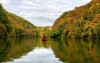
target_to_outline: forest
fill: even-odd
[[[92,0],[92,1],[85,5],[78,7],[77,7],[73,10],[68,11],[63,13],[60,17],[56,19],[53,25],[53,26],[42,27],[38,27],[32,24],[28,21],[23,18],[21,18],[21,17],[11,13],[7,11],[3,8],[1,4],[0,5],[0,37],[16,36],[30,36],[37,37],[41,36],[40,37],[44,34],[45,34],[50,37],[55,38],[64,38],[62,37],[68,38],[66,37],[73,38],[100,38],[100,0]]]
[[[37,27],[36,26],[32,24],[28,21],[21,17],[11,13],[7,11],[3,8],[1,4],[0,5],[0,37],[11,37],[15,36],[16,37],[29,36],[35,37],[39,35],[38,34]]]
[[[4,5],[5,4],[0,4],[0,63],[100,63],[100,0],[91,0],[91,2],[90,2],[85,5],[79,6],[81,7],[76,7],[72,10],[64,12],[64,13],[57,18],[54,22],[52,26],[47,26],[41,27],[43,26],[37,26],[33,24],[29,21],[17,15],[7,11],[8,10],[4,9],[2,5]],[[46,20],[42,23],[41,19],[38,15],[34,15],[37,13],[30,13],[32,14],[32,18],[38,17],[40,18],[35,18],[39,20],[40,19],[39,23],[44,24],[43,23],[47,24],[48,21],[50,24],[49,18],[46,23]],[[25,5],[25,1],[29,4],[36,2],[35,4],[36,6],[37,0],[36,0],[35,1],[23,0],[23,1],[21,0],[22,3],[24,1],[24,3]],[[62,3],[64,3],[66,1],[69,3],[69,0],[58,0],[59,1]],[[19,1],[15,0],[13,1],[19,3]],[[41,12],[39,9],[38,13],[41,14]],[[39,1],[45,3],[47,3],[40,0],[37,1]],[[48,2],[51,0],[43,0]],[[11,6],[13,2],[10,0],[8,1],[12,2],[11,4]],[[18,5],[14,3],[15,5],[15,7]],[[45,17],[49,17],[47,16],[44,14]],[[28,14],[26,13],[27,15],[24,16],[28,16]],[[57,0],[55,0],[58,4]],[[70,1],[74,1],[76,0],[72,0]],[[38,5],[41,7],[39,3]],[[52,15],[51,11],[50,14]],[[85,2],[83,0],[81,1]],[[30,1],[32,3],[29,3]],[[48,8],[48,6],[45,7]],[[22,12],[24,11],[22,10],[21,10]],[[28,12],[30,10],[26,11]],[[36,11],[34,10],[33,10],[31,11]],[[28,6],[27,4],[26,6]],[[59,8],[58,6],[57,8]]]
[[[100,38],[100,0],[92,0],[91,2],[85,5],[78,7],[77,7],[73,10],[72,10],[65,12],[57,19],[56,20],[53,25],[52,28],[52,30],[50,34],[50,37],[60,37],[64,38],[62,37],[77,38]]]

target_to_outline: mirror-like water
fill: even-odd
[[[8,38],[6,39],[0,39],[0,63],[100,63],[100,40],[92,39],[85,40],[83,39],[69,39],[65,41],[64,40],[54,39],[48,39],[48,41],[44,42],[42,42],[41,38],[35,39],[37,38]]]

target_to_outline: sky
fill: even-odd
[[[76,7],[78,7],[86,4],[90,2],[92,0],[0,0],[0,2],[6,10],[17,15],[22,17],[29,21],[33,24],[37,26],[52,26],[55,21],[59,16],[63,14],[63,12],[65,12],[71,10],[72,10]]]

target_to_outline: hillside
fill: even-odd
[[[96,38],[100,37],[100,0],[92,0],[91,2],[83,6],[77,7],[73,10],[66,12],[62,13],[64,14],[62,15],[54,22],[50,36],[53,37],[69,37],[74,38],[83,37],[87,38],[98,37]]]
[[[43,37],[43,35],[47,35],[45,36],[49,37],[50,32],[52,29],[52,27],[50,26],[46,26],[44,27],[37,27],[38,33],[40,37]]]
[[[35,26],[26,20],[16,15],[6,11],[2,6],[0,3],[0,37],[14,36],[37,36],[38,35],[37,31],[36,26]]]

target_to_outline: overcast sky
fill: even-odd
[[[78,6],[84,5],[92,0],[0,0],[1,3],[3,4],[4,8],[10,12],[11,12],[24,18],[32,23],[37,26],[49,26],[53,25],[54,21],[61,15],[62,15],[63,12],[71,10],[75,8],[76,7],[80,7]]]

